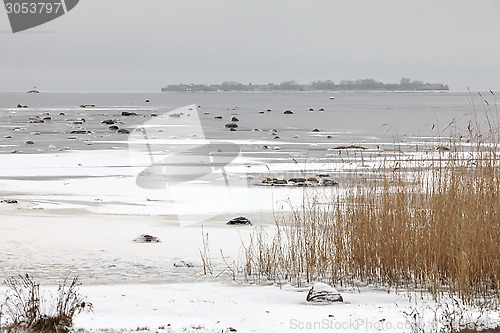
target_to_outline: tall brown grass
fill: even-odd
[[[407,160],[386,160],[376,169],[366,172],[345,190],[345,194],[329,200],[328,204],[322,204],[316,195],[310,198],[287,219],[276,220],[276,232],[268,235],[262,229],[256,233],[246,248],[245,274],[249,278],[263,277],[277,281],[287,281],[298,284],[320,280],[338,284],[358,282],[428,291],[437,296],[445,291],[458,295],[468,303],[478,299],[498,301],[500,285],[500,174],[499,127],[490,123],[486,133],[481,133],[477,123],[470,122],[465,134],[454,134],[447,140],[446,148],[420,147],[418,158]]]

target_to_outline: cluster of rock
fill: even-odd
[[[6,200],[1,200],[0,203],[13,204],[18,204],[18,201],[14,199],[4,199]]]
[[[47,115],[50,115],[47,113],[45,113],[46,117],[40,118],[40,116],[29,117],[28,119],[29,123],[37,124],[40,123],[45,123],[45,121],[49,121],[53,119]]]
[[[128,129],[119,128],[116,124],[118,123],[116,120],[108,119],[101,121],[101,124],[108,125],[112,125],[108,128],[113,131],[117,131],[117,133],[122,134],[128,134],[130,133]],[[123,124],[121,121],[120,124]]]
[[[271,186],[277,185],[280,186],[334,186],[338,185],[338,182],[332,179],[331,179],[329,175],[318,175],[315,177],[311,177],[307,178],[303,177],[291,178],[287,180],[285,179],[280,179],[267,177],[258,185]]]
[[[37,115],[31,115],[27,116],[27,122],[35,127],[64,121],[70,128],[66,132],[68,140],[79,140],[89,145],[93,144],[90,138],[79,137],[94,134],[100,130],[87,128],[89,121],[93,127],[95,119],[91,116],[88,120],[83,117],[61,119],[53,116],[48,111]],[[125,124],[123,118],[137,116],[146,116],[140,114],[136,109],[131,110],[122,111],[114,118],[103,118],[99,119],[102,126],[107,125],[107,129],[117,134],[130,134],[131,130],[124,128]],[[25,138],[22,142],[26,145],[36,146],[38,142],[34,138]],[[53,145],[49,145],[48,150],[61,151],[71,149],[68,147],[58,148]],[[33,136],[39,136],[43,133],[49,133],[50,127],[45,132],[35,131],[29,133]],[[81,104],[80,108],[84,109],[97,107],[95,104]],[[27,127],[14,127],[11,131],[26,131]],[[13,139],[14,135],[5,135],[3,139]],[[58,116],[62,117],[66,116],[66,112],[58,112]],[[29,108],[26,105],[18,104],[17,108]],[[12,150],[11,153],[22,153],[22,150]],[[97,116],[108,117],[106,114],[100,114]],[[150,117],[158,116],[155,112]],[[38,148],[39,153],[44,149]],[[51,131],[54,133],[60,133],[56,131]],[[100,137],[104,137],[102,134]]]

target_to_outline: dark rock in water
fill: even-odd
[[[86,108],[95,107],[95,104],[83,104],[79,106],[82,108]]]
[[[69,120],[73,122],[73,124],[81,125],[82,124],[86,122],[85,118],[79,118],[81,119]]]
[[[228,123],[224,126],[227,128],[238,128],[238,125],[234,123]]]
[[[273,184],[280,185],[284,185],[288,184],[287,180],[273,179]]]
[[[285,112],[284,110],[284,114],[292,114],[294,113],[290,110],[286,110]]]
[[[315,111],[313,110],[315,109],[311,108],[307,111]]]
[[[29,106],[19,104],[18,103],[17,108],[26,108]]]
[[[33,145],[34,143],[34,141],[29,140],[25,142],[26,144]]]
[[[161,241],[160,239],[154,236],[146,234],[143,234],[133,240],[134,242],[141,243],[160,243]]]
[[[102,124],[111,125],[115,124],[115,121],[110,119],[106,119],[108,120],[104,120],[101,122]]]
[[[74,130],[69,133],[71,134],[90,134],[93,132],[86,130]]]
[[[17,200],[7,199],[8,200],[4,200],[0,201],[0,202],[10,204],[18,204],[18,201]]]
[[[277,140],[282,139],[278,136],[275,136],[274,139]]]
[[[317,183],[319,182],[317,178],[311,177],[306,180],[309,182]]]
[[[223,117],[221,116],[215,116],[214,119],[223,119]]]
[[[231,120],[232,122],[239,121],[239,119],[235,116],[233,116]]]
[[[59,114],[60,116],[64,116],[67,115],[63,112],[60,112]]]
[[[121,134],[128,134],[130,133],[129,130],[125,129],[119,129],[117,132]]]
[[[157,117],[158,115],[153,113],[152,115],[151,113],[151,117]]]
[[[236,131],[236,128],[230,128],[230,131]]]
[[[148,103],[150,102],[149,99],[146,99],[145,102]]]
[[[325,111],[324,108],[321,108],[317,111],[324,112]]]
[[[124,111],[120,114],[123,116],[137,116],[138,114],[134,112]]]
[[[271,112],[271,109],[267,109],[268,112]]]
[[[109,129],[112,130],[117,130],[120,128],[118,126],[114,125],[112,126],[110,126]]]
[[[29,117],[28,119],[30,124],[31,123],[44,123],[45,121],[40,119],[39,116],[34,116],[36,117]]]
[[[327,284],[323,283],[315,283],[310,290],[306,298],[307,302],[318,304],[330,304],[336,302],[343,302],[343,298],[337,290]]]
[[[264,145],[260,148],[265,149],[269,149],[271,148],[267,145]]]
[[[259,114],[264,114],[266,112],[262,111],[259,111]]]
[[[326,135],[328,136],[325,138],[330,139],[333,137],[331,135]]]
[[[46,121],[50,121],[53,119],[50,117],[44,117],[43,120]]]
[[[320,130],[316,128],[315,129],[314,128],[312,132],[320,132]]]
[[[245,217],[236,217],[238,218],[234,218],[227,222],[227,225],[251,225],[251,223],[249,219]]]

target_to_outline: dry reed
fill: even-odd
[[[338,284],[356,282],[429,291],[437,297],[444,291],[459,295],[466,303],[480,299],[498,302],[500,285],[500,163],[498,119],[488,116],[488,131],[482,134],[478,122],[470,122],[465,134],[460,135],[455,132],[448,140],[446,148],[432,149],[419,148],[419,157],[411,160],[386,160],[376,169],[366,172],[341,195],[323,205],[314,195],[288,219],[276,220],[276,232],[270,236],[262,230],[256,232],[246,250],[245,274],[249,278],[264,277],[271,280],[298,284],[320,280]]]

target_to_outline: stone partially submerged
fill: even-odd
[[[173,266],[176,267],[190,267],[188,268],[197,267],[203,267],[203,262],[201,259],[197,258],[185,258],[181,259],[174,261]]]
[[[343,302],[343,298],[338,291],[329,285],[324,283],[315,283],[309,291],[306,300],[311,303],[318,304],[325,304],[325,305],[337,302]]]

